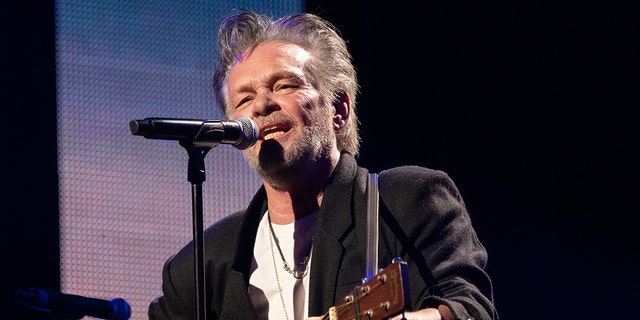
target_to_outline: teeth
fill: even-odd
[[[278,131],[279,132],[275,132],[269,133],[264,136],[264,140],[267,140],[276,138],[276,137],[281,135],[285,133],[284,132]]]
[[[272,127],[268,127],[263,130],[262,131],[263,139],[266,140],[273,139],[285,133],[288,130],[282,130],[284,129],[278,126],[270,126]]]

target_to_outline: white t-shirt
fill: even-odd
[[[309,272],[301,279],[297,279],[284,269],[284,264],[275,242],[271,235],[266,211],[258,227],[255,243],[249,281],[249,293],[259,319],[296,320],[301,320],[308,317]],[[272,224],[273,229],[279,242],[280,247],[289,267],[293,269],[297,263],[303,261],[307,254],[311,254],[309,248],[312,238],[317,214],[314,213],[292,223],[284,225]],[[310,270],[311,256],[306,268]],[[296,249],[294,258],[294,244]]]

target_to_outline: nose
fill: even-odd
[[[256,115],[260,115],[265,116],[275,111],[280,109],[280,107],[276,100],[274,100],[274,94],[270,91],[265,90],[257,93],[256,98],[253,104],[253,113]]]

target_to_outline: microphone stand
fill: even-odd
[[[204,246],[203,208],[202,193],[202,182],[206,180],[206,176],[204,159],[211,147],[197,147],[193,145],[191,141],[181,140],[180,145],[185,148],[189,156],[188,167],[188,180],[192,185],[192,207],[194,258],[195,301],[196,320],[206,320],[206,300],[205,279]]]

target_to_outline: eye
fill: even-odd
[[[272,90],[277,93],[288,93],[301,88],[305,85],[304,79],[297,75],[288,74],[279,78],[273,83]]]
[[[287,82],[278,82],[274,87],[274,92],[277,92],[285,90],[295,89],[299,87],[300,86],[296,83],[294,83],[289,81]]]
[[[238,102],[235,106],[236,109],[240,108],[248,103],[254,99],[250,96],[246,96],[244,97],[238,101]]]

